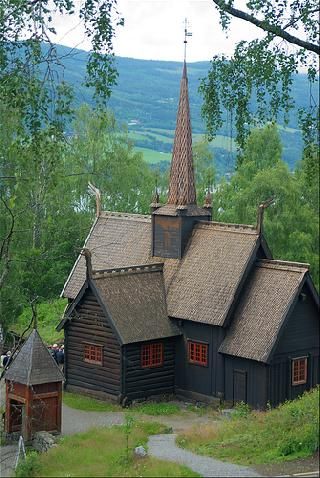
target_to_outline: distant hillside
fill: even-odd
[[[133,140],[136,146],[143,151],[148,162],[168,161],[171,149],[176,117],[177,106],[182,68],[182,63],[177,62],[144,60],[117,57],[116,62],[119,75],[118,84],[114,89],[109,104],[119,122],[127,124]],[[292,112],[288,129],[281,128],[281,135],[284,145],[283,158],[292,168],[297,160],[301,159],[302,145],[301,135],[297,125],[297,108],[308,106],[309,98],[309,85],[306,75],[299,74],[295,78],[293,86],[293,94],[296,104],[296,111]],[[63,61],[66,67],[64,73],[65,80],[73,84],[77,93],[76,101],[79,105],[83,102],[92,103],[92,98],[87,90],[81,86],[85,73],[86,52],[81,50],[71,50],[66,47],[58,46],[59,55],[64,56]],[[188,63],[189,92],[192,124],[195,140],[199,139],[206,129],[200,115],[202,99],[198,92],[200,79],[206,77],[209,67],[209,62]],[[225,122],[217,139],[211,144],[214,151],[216,164],[221,175],[232,168],[236,148],[230,146],[230,123],[225,113]]]

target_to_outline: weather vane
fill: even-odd
[[[184,36],[184,61],[186,61],[186,51],[187,41],[187,37],[191,37],[192,35],[192,34],[189,30],[188,32],[188,27],[190,26],[187,20],[187,18],[185,18],[184,25],[185,23]]]

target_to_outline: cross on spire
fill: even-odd
[[[188,30],[188,22],[186,17],[184,21],[185,26],[184,33],[184,62],[186,62],[186,51],[187,41],[187,37],[191,37],[192,35],[193,34],[189,31]]]
[[[173,204],[177,206],[186,206],[192,204],[196,205],[196,195],[192,154],[192,134],[190,116],[188,92],[188,83],[186,63],[186,59],[184,59],[183,71],[180,86],[180,94],[174,142],[170,174],[170,179],[168,197],[168,204]],[[192,35],[187,28],[187,19],[185,19],[185,38],[184,42],[186,51],[187,37]]]

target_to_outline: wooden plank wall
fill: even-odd
[[[175,343],[174,339],[161,340],[164,344],[164,361],[162,367],[141,368],[141,347],[142,343],[130,344],[126,346],[124,351],[125,355],[124,365],[125,367],[125,394],[130,400],[140,398],[144,398],[153,395],[157,395],[174,393],[175,350]]]
[[[242,372],[246,374],[246,383],[247,391],[246,389],[247,403],[254,408],[259,409],[265,409],[267,402],[267,388],[268,366],[263,363],[255,362],[257,361],[237,357],[225,356],[225,400],[234,402],[234,371]]]
[[[92,292],[89,289],[76,307],[76,317],[69,323],[66,329],[67,341],[66,359],[67,363],[67,386],[75,386],[91,390],[101,391],[111,395],[118,396],[120,392],[121,368],[121,349],[117,339],[101,307]],[[84,342],[92,343],[103,346],[103,366],[84,362]]]

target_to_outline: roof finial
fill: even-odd
[[[93,274],[92,261],[92,256],[91,252],[88,248],[84,247],[81,251],[81,255],[83,255],[85,256],[86,264],[86,272],[87,278],[91,279]]]
[[[97,188],[89,181],[88,184],[88,191],[90,195],[94,195],[96,200],[96,217],[100,217],[99,216],[101,212],[101,193],[99,189]]]
[[[160,198],[159,194],[157,178],[156,177],[155,185],[155,189],[154,196],[153,194],[151,205],[150,203],[151,212],[153,212],[160,207],[161,207]]]
[[[261,234],[263,229],[263,222],[264,210],[272,204],[274,203],[275,199],[274,197],[270,197],[270,198],[261,203],[258,207],[257,219],[257,223],[256,227],[258,234]]]
[[[184,23],[185,24],[184,35],[184,62],[186,62],[186,51],[187,41],[187,37],[191,37],[192,35],[193,34],[189,31],[188,30],[188,22],[186,17]]]

